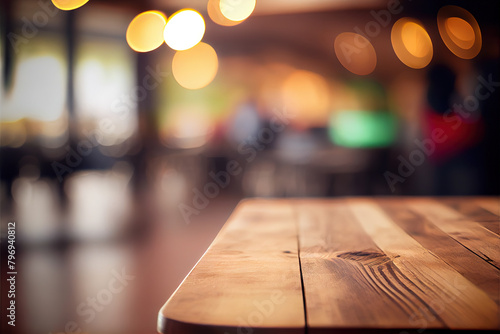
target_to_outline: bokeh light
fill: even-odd
[[[222,0],[209,0],[207,6],[207,11],[209,16],[212,20],[214,22],[219,25],[224,26],[233,26],[239,24],[244,21],[234,21],[227,18],[222,14],[220,7],[220,1]]]
[[[67,11],[76,9],[86,4],[89,0],[52,0],[52,2],[58,9]]]
[[[5,110],[2,110],[2,120],[13,121],[26,117],[42,121],[52,121],[58,119],[65,111],[67,84],[67,75],[64,62],[58,57],[47,55],[40,56],[28,57],[21,60],[14,69],[14,77],[12,90],[7,96],[5,106]]]
[[[164,30],[164,39],[167,45],[173,49],[179,51],[190,49],[201,41],[205,32],[205,23],[201,14],[194,10],[190,9],[183,9],[173,14],[168,20]]]
[[[477,22],[473,15],[464,9],[460,7],[450,5],[444,7],[439,10],[437,19],[439,32],[445,44],[452,53],[461,58],[466,59],[473,58],[480,52],[482,45],[481,31]]]
[[[207,111],[205,106],[197,105],[191,105],[189,104],[181,105],[169,110],[168,118],[166,122],[160,130],[160,135],[162,143],[168,147],[186,149],[199,147],[205,145],[213,134],[214,128],[214,123]]]
[[[108,147],[122,143],[135,133],[138,127],[137,112],[139,96],[144,96],[137,89],[134,65],[135,57],[134,52],[124,43],[120,41],[115,43],[107,39],[90,39],[82,37],[79,41],[79,46],[75,56],[75,77],[74,84],[75,116],[82,128],[86,131],[98,131],[102,134],[97,136],[96,141],[102,146]],[[112,125],[103,130],[101,123],[104,118]],[[126,108],[118,107],[118,101],[126,101]]]
[[[340,146],[356,148],[379,147],[385,147],[391,145],[396,138],[397,130],[395,117],[391,112],[375,111],[353,110],[346,110],[332,114],[330,121],[329,136],[332,142]]]
[[[183,87],[189,89],[199,89],[208,85],[216,76],[218,68],[218,58],[215,50],[209,45],[203,42],[188,50],[179,51],[174,55],[172,63],[172,73],[177,82]]]
[[[241,21],[247,19],[253,12],[255,8],[256,4],[256,0],[220,0],[219,6],[222,14],[228,19],[234,21]]]
[[[345,99],[344,103],[338,104],[333,113],[331,113],[329,121],[329,136],[331,141],[335,144],[340,146],[356,148],[381,147],[385,147],[391,144],[396,140],[397,130],[397,122],[396,115],[389,111],[387,96],[384,86],[379,82],[374,80],[362,78],[358,78],[347,83],[342,91],[343,97],[335,97],[338,99]]]
[[[366,75],[372,73],[376,66],[377,62],[377,58],[375,50],[370,41],[363,36],[352,32],[344,32],[337,36],[334,43],[335,53],[340,62],[346,69],[355,74],[360,75]]]
[[[134,51],[141,52],[146,52],[151,51],[159,47],[164,42],[164,38],[163,34],[167,19],[165,15],[158,11],[146,11],[136,16],[130,23],[127,29],[126,36],[127,43]]]
[[[402,32],[403,42],[407,50],[413,55],[420,58],[425,57],[428,52],[427,34],[423,27],[413,22],[408,22],[403,25]]]
[[[475,36],[474,31],[471,25],[463,19],[455,17],[452,17],[445,20],[445,27],[451,39],[459,46],[464,49],[468,49],[472,47],[475,40]]]
[[[282,88],[282,92],[283,104],[292,114],[296,115],[295,121],[302,126],[323,126],[327,123],[330,106],[330,89],[328,83],[325,78],[313,72],[301,70],[296,70],[285,79]]]
[[[391,33],[391,40],[393,48],[399,60],[409,67],[416,69],[423,68],[429,64],[433,55],[433,47],[431,39],[423,26],[416,20],[409,18],[401,18],[393,25]]]
[[[74,173],[68,178],[64,184],[64,189],[68,199],[68,231],[72,237],[82,239],[103,238],[113,236],[122,228],[126,218],[130,213],[132,196],[129,182],[132,175],[131,168],[127,168],[122,163],[109,171],[83,171]]]

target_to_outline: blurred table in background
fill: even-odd
[[[285,199],[252,199],[241,202],[203,257],[163,307],[158,317],[158,331],[165,333],[310,333],[361,330],[382,330],[386,332],[437,330],[499,330],[500,279],[499,218],[500,203],[498,198],[404,198]]]

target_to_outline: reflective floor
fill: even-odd
[[[79,332],[94,333],[156,333],[156,317],[160,308],[203,254],[237,203],[238,198],[221,197],[213,200],[206,209],[202,219],[199,215],[188,224],[180,223],[165,224],[165,220],[147,221],[149,229],[140,233],[136,232],[120,240],[84,241],[54,244],[22,244],[18,247],[16,296],[18,325],[15,332],[20,333],[75,333]],[[2,296],[6,296],[6,291],[2,291]],[[2,270],[3,276],[8,271]],[[7,278],[2,277],[2,283]]]

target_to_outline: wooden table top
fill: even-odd
[[[496,198],[401,198],[284,199],[252,199],[241,202],[204,255],[159,312],[158,330],[163,333],[249,333],[305,333],[366,331],[403,333],[410,331],[418,333],[446,330],[485,330],[498,331],[500,327],[499,305],[500,301],[500,200]]]

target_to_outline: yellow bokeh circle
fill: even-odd
[[[372,73],[376,66],[377,60],[376,52],[370,41],[362,35],[350,32],[344,32],[337,36],[334,43],[334,47],[336,55],[342,65],[351,72],[358,75],[366,75]]]
[[[164,30],[164,39],[167,45],[173,49],[179,51],[186,50],[193,47],[201,41],[205,32],[205,21],[200,13],[192,9],[183,9],[173,14],[168,20]]]
[[[167,20],[166,16],[162,13],[157,11],[146,11],[136,16],[130,23],[126,32],[126,39],[128,44],[134,51],[141,52],[146,52],[151,51],[159,47],[164,41],[163,33]]]
[[[67,11],[76,9],[86,4],[89,0],[52,0],[52,2],[58,9]]]
[[[207,12],[212,21],[219,25],[224,26],[232,26],[240,24],[244,20],[240,21],[233,21],[225,17],[222,13],[220,7],[220,1],[222,0],[209,0],[207,4]]]
[[[253,12],[255,8],[256,4],[256,0],[220,0],[219,4],[220,10],[223,16],[232,21],[242,21],[248,18]]]
[[[218,68],[218,58],[215,50],[208,44],[201,42],[192,48],[184,51],[177,51],[173,58],[172,65],[172,72],[175,79],[182,87],[189,89],[199,89],[204,87],[211,83],[217,74]]]
[[[433,56],[433,47],[431,38],[425,29],[419,21],[409,18],[400,18],[393,26],[391,32],[391,41],[393,49],[400,61],[409,67],[416,69],[423,68],[429,64]]]
[[[437,22],[440,35],[443,41],[450,51],[457,56],[464,59],[472,59],[480,52],[482,45],[482,37],[480,28],[475,18],[471,13],[460,7],[449,5],[441,8],[438,13]]]

